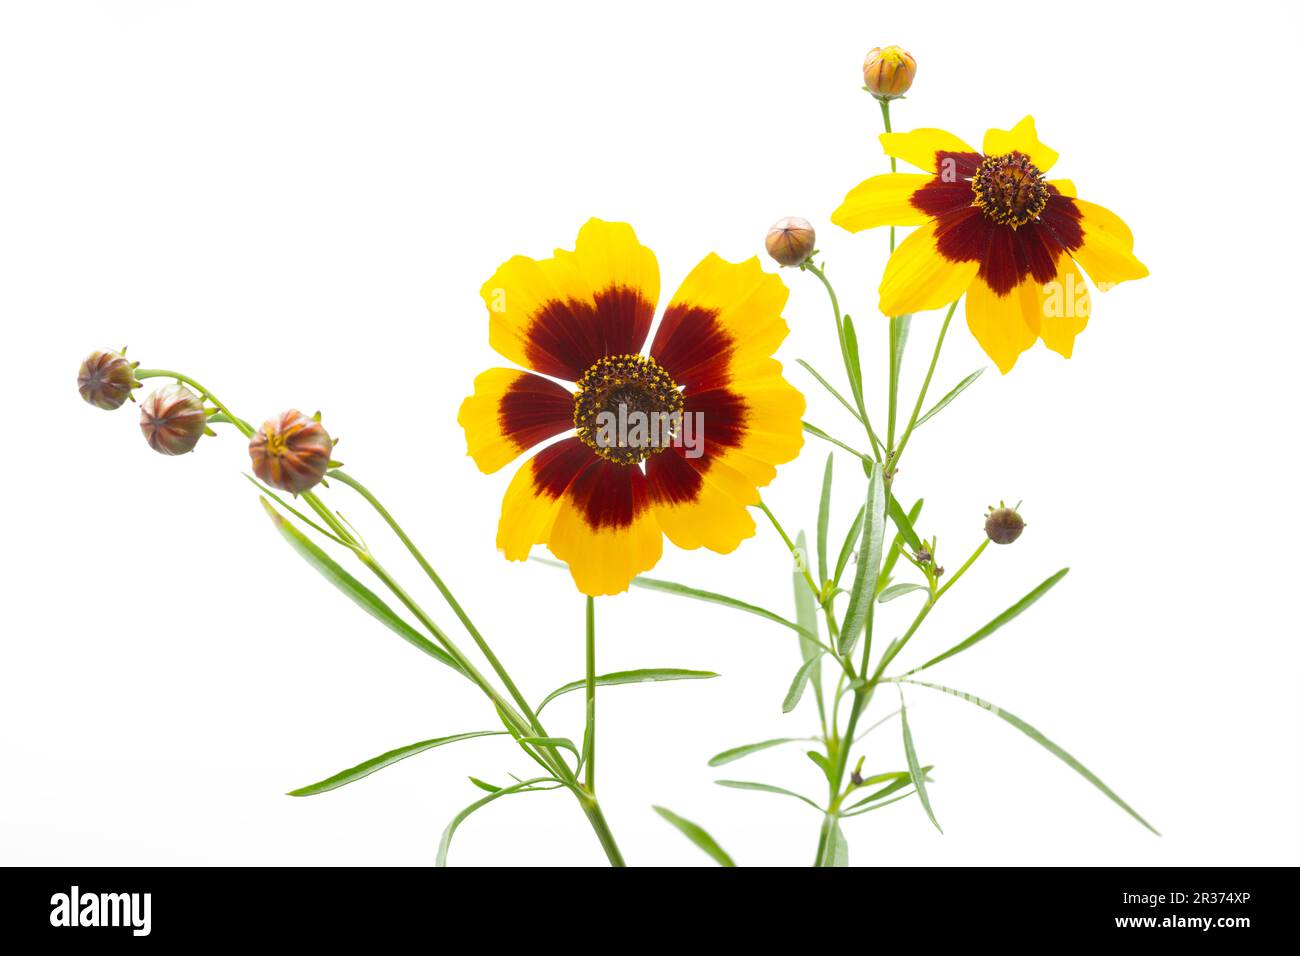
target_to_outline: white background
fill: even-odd
[[[910,711],[943,837],[911,800],[845,825],[855,864],[1246,864],[1297,863],[1297,635],[1293,603],[1295,386],[1294,5],[1107,4],[683,4],[4,3],[0,8],[0,312],[4,327],[3,634],[0,645],[0,862],[51,864],[429,864],[445,821],[479,795],[465,775],[500,781],[528,764],[500,737],[433,750],[335,793],[299,800],[283,793],[412,740],[493,726],[481,697],[348,604],[277,539],[244,479],[243,443],[228,429],[180,461],[149,452],[128,409],[110,415],[79,402],[72,373],[85,352],[126,343],[143,364],[187,370],[254,421],[288,406],[322,410],[348,467],[399,512],[533,698],[582,674],[582,601],[561,571],[506,563],[493,549],[505,473],[483,477],[466,457],[455,414],[477,371],[494,364],[478,287],[506,257],[569,246],[587,216],[629,220],[659,257],[665,296],[704,253],[750,257],[775,218],[798,214],[815,221],[830,272],[863,331],[874,402],[882,400],[883,324],[872,312],[886,237],[841,233],[827,218],[849,187],[882,169],[876,105],[860,89],[860,59],[874,44],[903,43],[921,64],[913,94],[894,108],[896,128],[944,126],[971,141],[1030,112],[1080,192],[1124,216],[1153,275],[1099,297],[1071,362],[1037,347],[1004,379],[994,370],[916,437],[897,485],[901,496],[923,495],[950,572],[979,540],[984,506],[1023,498],[1029,529],[1014,547],[994,550],[933,614],[905,663],[954,643],[1062,565],[1074,570],[1048,598],[979,648],[930,672],[1025,717],[1084,761],[1165,833],[1156,839],[1034,743],[970,704],[914,689]],[[706,826],[742,864],[807,864],[815,847],[817,815],[794,800],[715,787],[717,775],[771,781],[820,796],[817,769],[793,747],[710,772],[707,757],[737,743],[814,731],[811,707],[780,714],[798,650],[781,628],[727,610],[643,592],[598,602],[600,670],[653,666],[713,668],[721,680],[608,689],[600,694],[600,794],[629,862],[706,866],[710,862],[649,810],[661,803]],[[598,864],[603,858],[571,796],[557,793],[500,800],[461,828],[453,864]],[[787,556],[763,527],[732,557],[667,550],[657,573],[791,612]],[[822,428],[849,435],[848,417],[793,364],[796,356],[835,369],[831,315],[812,277],[788,272],[790,337],[781,354]],[[811,528],[826,446],[811,444],[766,493],[786,524]],[[986,361],[958,319],[937,375],[936,395]],[[887,771],[904,765],[896,721],[869,737],[868,766]],[[940,316],[916,318],[904,392],[913,394]],[[835,504],[836,544],[864,486],[843,459]],[[552,733],[581,735],[577,694],[548,709]],[[902,629],[913,597],[882,612],[883,634]],[[406,573],[395,545],[368,519],[369,538]],[[360,523],[363,509],[338,488],[333,497]]]

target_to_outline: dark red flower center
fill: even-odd
[[[578,438],[602,458],[620,465],[636,464],[667,448],[680,420],[684,400],[677,384],[652,357],[624,354],[604,357],[591,366],[577,382],[573,419]]]
[[[1015,151],[1003,155],[987,157],[981,163],[972,180],[974,203],[992,221],[1015,228],[1037,219],[1046,206],[1050,194],[1043,174],[1022,152]]]

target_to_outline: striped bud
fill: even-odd
[[[254,473],[265,484],[297,495],[312,488],[322,480],[329,467],[334,443],[316,417],[309,417],[295,409],[291,409],[265,422],[250,441],[249,452]]]
[[[140,387],[140,383],[135,379],[134,370],[140,363],[127,360],[123,352],[107,350],[93,352],[80,366],[78,377],[78,389],[81,396],[86,402],[101,409],[112,410],[119,408],[130,398],[133,389]]]
[[[768,231],[764,245],[769,255],[782,266],[798,266],[805,262],[814,251],[816,235],[813,227],[807,220],[797,217],[786,217],[773,224]]]
[[[873,48],[865,59],[863,70],[865,88],[876,98],[887,101],[901,96],[910,89],[916,73],[916,61],[911,55],[900,47],[892,45],[884,48]]]
[[[164,455],[180,455],[192,451],[207,427],[207,414],[201,399],[183,385],[173,384],[158,389],[150,394],[141,405],[140,428],[151,448]]]

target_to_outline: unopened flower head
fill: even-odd
[[[805,262],[814,251],[816,237],[813,227],[807,220],[797,217],[786,217],[773,224],[768,231],[765,242],[767,253],[782,266],[797,266]]]
[[[108,350],[92,352],[81,364],[78,376],[78,389],[82,398],[88,403],[102,409],[113,410],[122,406],[131,396],[132,390],[141,386],[135,378],[134,370],[140,363],[127,360],[123,351]]]
[[[249,452],[254,473],[265,484],[296,495],[311,489],[323,479],[330,466],[334,442],[319,421],[319,416],[310,417],[295,409],[290,409],[265,422],[250,441]]]
[[[207,427],[207,414],[201,399],[183,385],[173,384],[158,389],[150,394],[141,405],[141,431],[152,449],[164,455],[180,455],[192,451]]]
[[[1002,504],[998,508],[990,510],[986,517],[985,530],[988,537],[994,543],[1003,545],[1012,543],[1018,539],[1024,530],[1025,522],[1015,509],[1006,506]]]
[[[911,88],[916,72],[916,61],[908,52],[897,46],[892,45],[884,48],[874,48],[867,55],[863,68],[864,86],[871,94],[880,100],[889,100],[902,96]]]

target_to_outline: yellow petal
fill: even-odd
[[[655,518],[644,476],[638,467],[620,465],[599,461],[576,480],[566,493],[546,542],[554,555],[568,564],[575,584],[585,594],[593,596],[616,594],[627,590],[633,577],[652,568],[662,555],[662,532]]]
[[[931,173],[938,173],[936,153],[940,151],[972,153],[977,151],[956,136],[940,129],[924,128],[908,132],[879,134],[886,155],[901,159],[916,167]]]
[[[958,299],[975,278],[979,268],[978,261],[952,262],[941,255],[936,246],[934,222],[915,229],[897,248],[888,261],[879,290],[880,296],[879,308],[884,315],[893,316],[943,307]]]
[[[1095,204],[1075,199],[1074,204],[1082,214],[1083,242],[1081,247],[1072,251],[1071,255],[1087,272],[1100,291],[1104,291],[1121,282],[1146,277],[1149,273],[1148,268],[1133,255],[1134,237],[1126,224],[1110,210]]]
[[[659,294],[659,272],[653,252],[641,245],[629,225],[592,219],[580,229],[574,252],[557,250],[553,259],[536,260],[518,255],[502,265],[480,290],[489,311],[489,338],[491,346],[513,363],[574,382],[604,354],[640,352],[648,333]]]
[[[650,353],[679,385],[719,384],[743,376],[756,367],[764,367],[790,330],[781,314],[789,293],[780,277],[764,272],[756,257],[736,264],[711,253],[692,270],[674,295],[657,330]]]
[[[984,350],[1004,374],[1010,371],[1021,353],[1031,347],[1037,339],[1042,296],[1041,287],[1030,278],[1004,296],[999,296],[980,278],[970,286],[966,301],[966,316],[969,329]]]
[[[1077,196],[1077,190],[1073,181],[1068,179],[1047,180],[1048,185],[1055,187],[1061,195],[1073,198]]]
[[[746,489],[744,479],[712,460],[689,461],[672,449],[649,458],[646,465],[656,521],[669,540],[682,549],[706,548],[719,553],[730,553],[745,539],[755,535],[756,527],[746,505],[759,501],[752,486]],[[740,500],[732,492],[739,485],[749,500]]]
[[[831,216],[831,222],[853,233],[881,225],[909,226],[922,224],[930,217],[912,205],[910,200],[915,192],[932,180],[931,176],[919,174],[891,173],[873,177],[863,182],[849,192],[842,203]]]
[[[566,389],[548,379],[515,369],[493,368],[475,378],[474,394],[464,400],[459,411],[458,422],[465,431],[469,454],[483,473],[492,473],[507,464],[528,448],[573,427],[573,395]]]
[[[1040,171],[1045,172],[1055,164],[1059,155],[1056,151],[1045,145],[1038,138],[1032,116],[1026,116],[1010,130],[991,129],[986,132],[983,144],[984,155],[993,156],[1001,155],[1014,151],[1024,153]]]
[[[527,559],[533,545],[546,543],[567,491],[580,474],[595,464],[597,457],[576,438],[569,438],[546,447],[517,470],[509,485],[504,498],[498,527],[497,546],[508,560],[521,561]]]
[[[1058,265],[1058,274],[1055,280],[1042,286],[1039,333],[1045,345],[1050,349],[1067,358],[1071,358],[1074,339],[1087,326],[1091,305],[1090,294],[1082,274],[1068,256],[1062,255]]]

